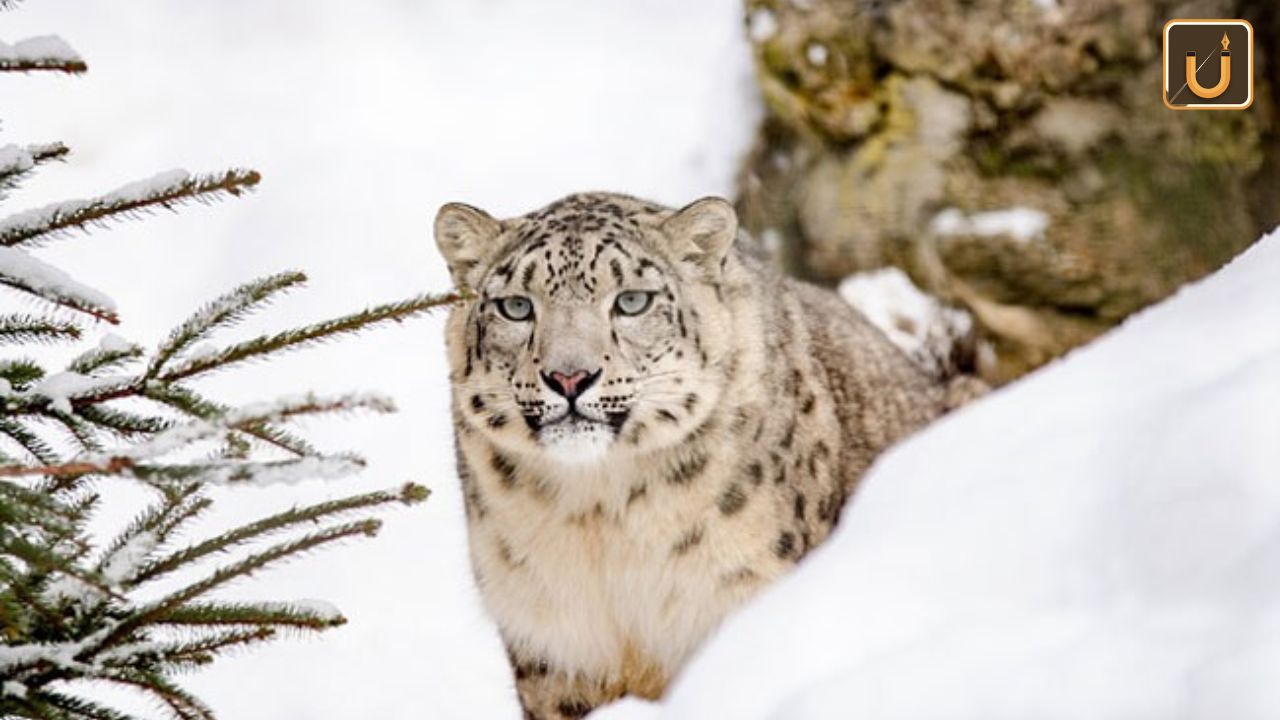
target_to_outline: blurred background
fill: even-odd
[[[677,206],[708,193],[735,198],[744,224],[792,273],[842,289],[911,352],[1006,383],[1108,330],[1132,313],[1220,266],[1280,220],[1273,63],[1278,16],[1271,0],[757,0],[542,2],[503,0],[222,2],[29,0],[0,16],[5,41],[56,32],[90,64],[85,77],[6,77],[0,85],[0,143],[64,140],[74,151],[68,163],[45,169],[6,202],[6,212],[100,192],[174,166],[199,171],[246,165],[264,173],[258,193],[217,208],[195,208],[60,241],[37,254],[114,297],[126,322],[113,331],[150,347],[200,303],[249,278],[295,266],[311,274],[312,285],[241,328],[245,335],[449,285],[429,234],[439,204],[462,200],[501,215],[519,214],[574,190],[615,190]],[[307,428],[323,448],[358,450],[371,460],[359,483],[383,486],[414,478],[436,490],[426,507],[392,515],[380,539],[331,551],[322,562],[301,562],[228,591],[233,597],[330,598],[352,622],[318,641],[284,643],[223,662],[190,678],[190,687],[228,718],[502,718],[516,713],[505,657],[469,583],[460,500],[454,478],[439,317],[235,374],[213,390],[233,402],[304,390],[376,389],[397,398],[401,414]],[[1174,17],[1245,17],[1257,28],[1255,105],[1245,112],[1173,112],[1160,101],[1160,27]],[[352,489],[317,483],[219,493],[214,526]],[[124,487],[100,522],[116,525],[136,508]]]
[[[758,81],[767,113],[739,184],[739,204],[751,230],[780,237],[792,270],[827,283],[888,265],[901,270],[918,286],[971,314],[973,335],[954,347],[952,360],[995,383],[1007,382],[1109,329],[1131,313],[1222,265],[1280,221],[1280,149],[1274,129],[1276,65],[1272,60],[1280,8],[1271,0],[868,0],[748,0],[746,10]],[[1245,112],[1174,112],[1162,103],[1161,30],[1174,18],[1244,18],[1256,28],[1255,103]],[[1206,82],[1216,80],[1216,61],[1204,70]]]

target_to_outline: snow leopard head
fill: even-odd
[[[676,211],[620,194],[574,194],[533,213],[501,221],[474,207],[453,203],[441,207],[435,222],[436,241],[457,285],[471,289],[474,299],[451,315],[448,332],[455,409],[467,429],[485,434],[508,451],[540,453],[566,465],[598,462],[611,453],[641,452],[674,444],[699,427],[719,400],[730,339],[720,279],[737,233],[737,218],[730,204],[720,198],[705,198]]]

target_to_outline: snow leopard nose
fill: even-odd
[[[594,384],[601,374],[601,369],[591,373],[585,370],[575,370],[568,374],[559,371],[545,372],[541,373],[541,377],[548,387],[571,402]]]

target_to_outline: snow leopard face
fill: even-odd
[[[465,428],[482,433],[508,452],[540,453],[562,464],[580,465],[604,460],[611,453],[641,452],[674,444],[699,428],[719,399],[729,341],[716,314],[725,312],[718,277],[738,227],[732,208],[723,200],[708,197],[677,212],[624,196],[605,194],[572,195],[529,215],[499,222],[478,209],[458,204],[444,205],[436,220],[436,239],[457,284],[471,288],[476,298],[451,316],[448,334],[455,407]]]

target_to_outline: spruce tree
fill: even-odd
[[[210,598],[213,591],[281,561],[349,538],[375,535],[380,509],[425,500],[427,489],[414,483],[278,512],[209,537],[188,537],[185,531],[211,507],[210,486],[343,477],[365,465],[356,454],[321,452],[289,428],[297,417],[356,411],[391,412],[391,400],[368,394],[300,395],[235,408],[193,389],[192,382],[207,375],[423,313],[461,299],[459,295],[423,295],[312,324],[215,346],[219,333],[307,280],[301,272],[289,271],[246,282],[194,312],[151,351],[113,335],[70,356],[65,367],[53,368],[22,353],[33,345],[86,345],[86,327],[121,322],[111,298],[37,258],[39,247],[77,231],[182,205],[241,196],[261,180],[253,170],[232,169],[210,174],[165,173],[91,199],[62,202],[0,218],[0,283],[9,289],[0,309],[0,439],[0,717],[124,720],[129,715],[76,692],[85,680],[135,688],[154,697],[177,719],[213,718],[213,710],[177,684],[175,674],[209,663],[226,650],[262,643],[285,631],[318,632],[346,622],[336,610],[316,603],[230,602]],[[87,66],[64,41],[48,36],[0,47],[0,72],[84,72]],[[153,499],[111,537],[91,536],[86,527],[104,495],[120,483],[139,483]],[[0,146],[0,199],[43,164],[64,159],[70,150],[60,143]],[[22,294],[36,310],[13,310]]]

